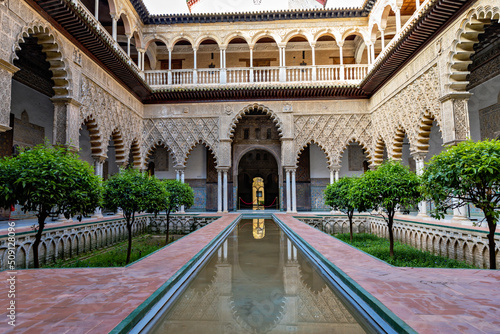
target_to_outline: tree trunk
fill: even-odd
[[[485,211],[485,216],[488,224],[489,230],[488,238],[489,242],[489,261],[490,269],[497,269],[496,266],[495,239],[495,235],[496,225],[495,220],[492,215],[488,214]]]
[[[48,215],[45,213],[40,213],[38,216],[38,228],[37,232],[33,246],[34,266],[34,268],[39,268],[39,257],[38,250],[41,239],[41,238],[45,223],[45,220]],[[28,257],[29,259],[29,254]]]
[[[170,210],[167,210],[166,221],[167,219],[166,226],[166,245],[168,245],[169,241],[169,224],[170,214]]]
[[[352,222],[353,216],[353,212],[348,212],[348,216],[350,227],[350,240],[351,244],[353,240],[353,220]]]
[[[127,254],[126,263],[127,265],[130,261],[131,254],[132,240],[132,226],[130,214],[125,214],[126,220],[126,225],[128,233],[128,245]]]
[[[394,245],[393,226],[393,222],[394,212],[388,214],[388,227],[390,246],[390,257],[393,258],[394,258]]]

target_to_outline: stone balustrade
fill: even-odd
[[[450,225],[420,222],[398,218],[394,221],[394,239],[421,250],[452,259],[462,261],[480,268],[489,268],[489,260],[487,231],[467,228],[462,228]],[[300,217],[296,218],[307,224],[330,234],[335,233],[349,233],[349,222],[347,216],[343,215],[320,216]],[[381,217],[366,215],[355,215],[353,221],[353,232],[358,233],[371,233],[381,237],[388,238],[387,224]],[[497,268],[500,264],[499,254],[500,235],[496,233]]]
[[[54,262],[60,259],[69,259],[81,254],[100,249],[106,248],[127,239],[126,222],[124,218],[111,218],[97,221],[79,223],[54,227],[47,226],[44,230],[39,247],[39,260],[41,265]],[[33,244],[35,240],[36,230],[16,233],[16,269],[32,268],[34,263],[33,254]],[[186,234],[204,226],[219,218],[215,216],[211,217],[202,217],[194,215],[171,215],[171,232]],[[132,229],[133,236],[148,231],[155,233],[164,233],[165,215],[158,215],[155,219],[154,215],[138,215]],[[0,238],[0,270],[7,269],[8,245],[8,236],[7,231],[2,231]]]
[[[144,71],[146,82],[154,88],[187,85],[219,85],[234,84],[263,83],[326,82],[339,82],[357,84],[367,75],[369,65],[365,64],[346,64],[344,65],[293,66],[279,67],[216,68],[165,70]]]

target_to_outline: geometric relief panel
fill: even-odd
[[[174,154],[174,164],[179,164],[184,165],[189,153],[199,141],[204,143],[216,154],[218,146],[219,120],[215,117],[200,117],[198,118],[169,118],[147,119],[143,120],[143,148],[145,152],[149,151],[156,143],[163,143]]]
[[[437,67],[434,66],[430,68],[418,78],[403,88],[393,96],[386,101],[372,113],[373,128],[375,140],[382,137],[389,151],[389,155],[393,155],[391,150],[394,146],[395,134],[399,126],[403,126],[410,143],[410,146],[413,151],[417,146],[421,122],[425,115],[430,113],[442,130],[441,104],[439,100],[439,83]]]
[[[294,132],[296,152],[297,157],[300,153],[300,149],[313,141],[324,150],[331,165],[340,165],[341,156],[344,149],[350,140],[355,140],[365,147],[370,147],[372,142],[371,116],[368,114],[331,114],[327,115],[318,115],[296,116],[294,119]]]

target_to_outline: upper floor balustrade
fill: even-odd
[[[178,69],[174,70],[154,70],[144,71],[145,79],[150,86],[157,88],[165,86],[190,85],[208,85],[231,84],[262,83],[275,83],[316,82],[343,82],[356,84],[364,78],[367,74],[369,65],[365,64],[346,64],[344,65],[287,66],[285,67],[253,67],[245,68],[241,67],[229,68]]]

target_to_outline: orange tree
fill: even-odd
[[[415,173],[411,172],[407,166],[403,166],[399,161],[388,160],[381,165],[374,171],[367,171],[354,186],[353,191],[366,208],[376,210],[380,210],[382,216],[387,223],[390,243],[390,256],[394,258],[394,243],[393,230],[394,216],[396,211],[399,206],[407,207],[417,205],[422,198],[420,190],[420,179]]]
[[[350,228],[350,240],[353,241],[353,216],[355,211],[361,212],[366,210],[365,203],[362,199],[359,192],[355,191],[355,185],[361,178],[354,176],[352,177],[345,177],[341,178],[336,182],[327,186],[325,190],[325,204],[347,215],[349,220]]]
[[[105,207],[113,211],[121,208],[125,217],[128,234],[128,245],[126,263],[130,262],[132,243],[132,228],[135,221],[135,217],[136,213],[144,211],[156,212],[159,211],[159,205],[167,196],[165,189],[159,180],[146,174],[134,169],[126,169],[115,175],[104,183],[104,194],[103,198]]]
[[[38,250],[47,217],[62,214],[68,217],[79,214],[79,219],[84,215],[91,214],[100,203],[102,193],[100,177],[94,175],[93,168],[86,162],[79,159],[77,155],[62,147],[52,147],[48,145],[42,145],[34,148],[22,150],[17,157],[7,157],[0,160],[0,206],[7,207],[17,204],[21,206],[24,212],[35,212],[38,222],[36,237],[33,245],[34,267],[39,268]]]
[[[427,198],[433,200],[436,208],[430,212],[431,216],[438,218],[443,218],[447,210],[463,206],[470,203],[483,211],[489,230],[488,238],[489,242],[489,259],[490,269],[496,269],[495,236],[496,225],[500,216],[500,172],[500,140],[487,140],[478,142],[466,141],[451,147],[432,158],[428,164],[422,176],[424,193]]]

